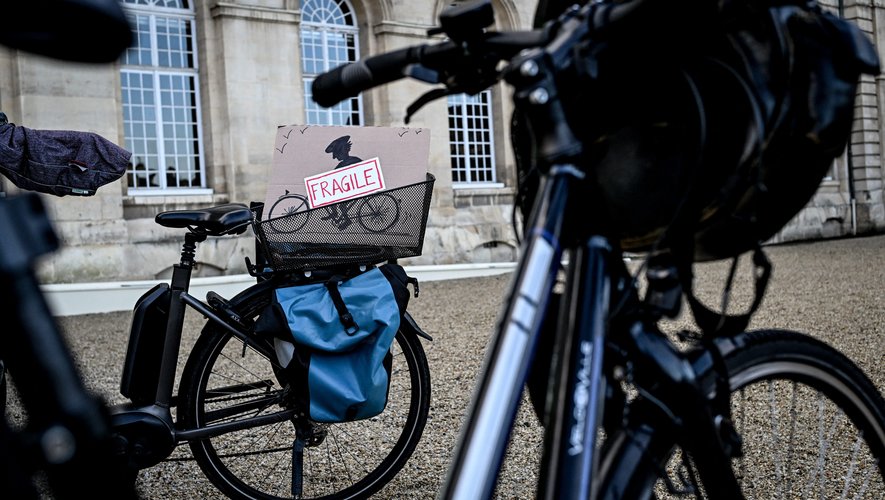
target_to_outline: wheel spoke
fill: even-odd
[[[295,392],[275,369],[268,360],[250,349],[243,351],[242,343],[221,332],[215,332],[215,337],[199,339],[210,347],[196,345],[194,351],[206,350],[199,362],[189,360],[182,381],[190,378],[192,387],[204,387],[196,394],[182,395],[184,419],[192,426],[224,421],[226,425],[267,417],[275,406],[290,414],[294,420],[224,433],[190,443],[196,461],[210,480],[224,492],[233,497],[268,495],[273,498],[292,497],[293,447],[297,428],[303,429],[306,442],[303,453],[303,488],[301,498],[313,498],[342,493],[362,497],[370,495],[392,479],[408,458],[420,438],[429,405],[429,398],[426,359],[417,339],[406,339],[399,332],[394,343],[388,404],[383,413],[374,418],[339,424],[319,424],[297,417]]]
[[[768,390],[769,412],[771,432],[771,453],[773,454],[775,463],[775,483],[777,486],[777,492],[775,498],[780,498],[782,495],[783,477],[784,473],[783,466],[783,461],[779,458],[780,448],[780,440],[778,434],[778,415],[777,406],[775,398],[775,383],[773,380],[768,382]]]
[[[851,454],[851,458],[848,469],[845,475],[845,482],[842,493],[840,497],[842,500],[847,498],[849,488],[852,482],[854,471],[856,467],[859,453],[863,442],[863,437],[861,433],[856,440]]]
[[[885,477],[881,463],[885,448],[885,415],[882,410],[885,404],[875,385],[849,360],[830,347],[806,336],[791,332],[771,331],[739,334],[740,338],[732,339],[734,345],[743,344],[725,357],[732,394],[731,401],[735,428],[742,440],[742,455],[731,462],[745,498],[885,499]],[[655,489],[656,498],[673,498],[661,480]],[[684,467],[674,469],[671,460],[668,478],[678,477]],[[718,387],[712,375],[708,382],[711,398]],[[693,462],[704,457],[689,457]]]

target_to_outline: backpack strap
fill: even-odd
[[[722,293],[721,312],[714,312],[698,300],[693,291],[693,280],[694,276],[692,264],[689,256],[682,252],[677,253],[677,270],[687,302],[698,326],[704,334],[715,336],[727,335],[740,333],[746,329],[753,315],[761,304],[772,272],[772,265],[762,250],[761,246],[757,243],[753,253],[753,257],[755,289],[753,301],[747,311],[741,314],[732,315],[726,314],[730,297],[731,288],[736,272],[739,256],[733,258],[726,285]]]
[[[338,288],[343,279],[341,276],[334,276],[325,282],[325,286],[328,290],[345,331],[349,335],[353,335],[359,331],[359,327],[345,304]]]

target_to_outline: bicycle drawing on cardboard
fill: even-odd
[[[354,220],[365,230],[374,233],[380,233],[386,231],[396,224],[400,216],[400,207],[402,200],[383,192],[362,197],[358,200],[339,202],[325,208],[325,214],[319,219],[331,221],[342,231],[350,227]],[[300,231],[308,222],[315,212],[311,209],[306,196],[286,190],[284,194],[279,197],[269,209],[268,218],[278,220],[271,223],[277,231],[288,233]]]

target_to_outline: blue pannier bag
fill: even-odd
[[[417,280],[408,277],[401,265],[387,264],[346,279],[336,276],[320,282],[284,287],[275,290],[273,299],[256,324],[257,334],[272,336],[277,356],[299,404],[308,411],[310,419],[319,422],[343,422],[370,418],[382,412],[387,402],[391,365],[390,349],[409,298],[408,282],[417,285]]]

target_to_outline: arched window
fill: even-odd
[[[135,33],[134,44],[123,54],[121,62],[121,81],[126,147],[132,154],[132,165],[128,173],[129,189],[138,194],[163,193],[170,189],[191,189],[205,187],[205,174],[202,157],[199,91],[195,29],[195,15],[191,3],[186,0],[124,0],[124,6]]]
[[[322,108],[312,101],[311,86],[316,76],[341,64],[358,60],[359,56],[358,41],[358,29],[353,9],[346,0],[301,0],[301,33],[302,71],[305,94],[305,111],[307,124],[318,125],[362,125],[361,97],[348,99],[331,108]]]

